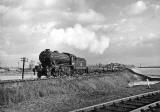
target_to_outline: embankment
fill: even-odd
[[[4,85],[0,85],[0,104],[1,106],[6,105],[8,105],[8,108],[5,108],[5,111],[9,111],[14,109],[18,112],[23,111],[29,112],[48,111],[60,111],[69,110],[94,104],[99,102],[106,101],[103,97],[107,97],[107,101],[135,94],[129,91],[126,91],[129,82],[137,80],[141,80],[141,78],[132,73],[127,70],[120,72],[108,73],[99,75],[101,76],[91,77],[77,77],[79,78],[72,77],[68,77],[60,79],[42,80],[44,81],[26,82],[20,83],[9,85],[11,84]]]

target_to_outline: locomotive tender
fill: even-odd
[[[60,53],[57,51],[50,51],[50,49],[45,49],[47,50],[42,51],[39,56],[39,59],[41,63],[40,65],[35,67],[35,70],[36,68],[38,78],[40,78],[42,76],[51,77],[49,76],[54,76],[54,77],[67,75],[68,76],[72,75],[79,74],[87,73],[88,71],[88,67],[86,65],[86,60],[84,58],[76,57],[75,55],[68,53]]]

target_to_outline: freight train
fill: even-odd
[[[45,76],[47,77],[54,76],[54,77],[67,75],[68,76],[77,74],[81,75],[88,72],[88,67],[86,65],[86,60],[84,58],[76,57],[75,55],[68,53],[60,53],[57,51],[52,51],[49,49],[45,49],[47,50],[42,51],[39,56],[39,61],[42,63],[38,66],[35,66],[35,71],[36,69],[38,78],[41,78],[41,76]]]

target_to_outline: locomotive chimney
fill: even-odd
[[[46,49],[46,51],[50,51],[50,49]]]

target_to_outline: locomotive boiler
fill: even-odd
[[[54,76],[54,77],[67,75],[67,76],[71,75],[80,74],[86,73],[88,69],[87,70],[86,61],[84,58],[76,57],[75,55],[68,53],[60,53],[57,51],[52,51],[49,49],[45,49],[47,50],[42,51],[39,56],[39,59],[41,63],[38,67],[37,65],[36,71],[37,69],[37,75],[40,79],[41,76],[48,76],[46,77]]]

